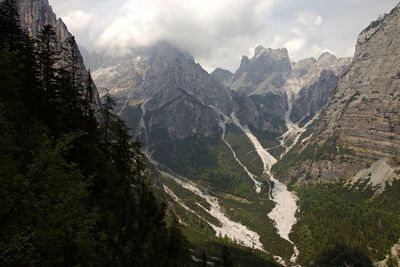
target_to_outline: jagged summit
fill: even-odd
[[[169,61],[178,59],[182,59],[194,61],[194,58],[187,52],[180,49],[169,42],[167,41],[160,41],[145,50],[146,51],[142,54],[149,56],[151,61],[152,60],[157,60],[157,59],[165,61]]]
[[[41,29],[47,24],[51,24],[55,29],[58,41],[58,45],[61,47],[62,43],[68,38],[74,36],[69,32],[67,27],[61,19],[62,18],[57,18],[56,14],[53,12],[52,8],[49,4],[48,0],[16,0],[20,17],[21,25],[28,33],[32,38],[36,38]],[[82,57],[79,51],[77,51],[78,55],[77,56],[80,66],[82,72],[86,72],[86,68]],[[78,47],[77,43],[75,47]]]
[[[337,59],[337,57],[333,54],[327,51],[326,51],[322,53],[317,60],[318,61],[336,61]]]
[[[127,120],[130,127],[147,141],[149,146],[155,146],[158,141],[154,129],[161,129],[167,133],[166,135],[173,139],[183,139],[197,134],[206,135],[216,134],[214,130],[218,129],[218,116],[213,109],[218,109],[229,115],[232,110],[232,102],[231,91],[220,83],[194,61],[192,56],[164,40],[144,50],[133,58],[112,66],[100,68],[93,72],[93,76],[99,87],[110,89],[110,94],[117,99],[118,105],[117,110],[122,117]]]
[[[263,55],[273,58],[287,58],[289,57],[287,49],[285,48],[274,49],[270,48],[265,48],[264,46],[260,45],[255,48],[254,57],[257,57]]]
[[[31,37],[36,37],[39,32],[43,27],[44,25],[49,24],[53,25],[56,29],[57,34],[60,40],[64,40],[68,37],[71,37],[72,35],[68,30],[61,18],[57,18],[56,14],[53,12],[52,8],[47,0],[17,0],[16,2],[19,10],[20,18],[22,26],[26,29]]]
[[[234,74],[228,70],[227,70],[220,68],[216,68],[211,74],[216,80],[225,85],[229,86],[230,82],[231,83],[234,76]]]
[[[41,30],[45,25],[49,24],[53,26],[55,30],[57,38],[57,44],[61,50],[61,48],[65,40],[74,36],[69,32],[67,27],[61,19],[54,13],[52,8],[49,4],[49,0],[17,0],[16,2],[21,23],[21,27],[25,29],[32,38],[36,38]],[[82,77],[89,75],[78,47],[78,44],[75,42],[76,51],[75,51],[80,73],[81,73]],[[96,92],[96,101],[99,106],[100,100],[98,96],[97,89]],[[93,84],[94,88],[96,86]]]
[[[259,46],[255,49],[254,56],[250,60],[247,56],[243,56],[241,62],[239,69],[235,72],[231,88],[236,91],[248,94],[261,94],[271,90],[279,90],[283,85],[282,81],[284,80],[286,75],[291,72],[291,64],[288,53],[286,49],[278,49],[264,48],[263,46]]]

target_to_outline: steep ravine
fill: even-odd
[[[270,186],[269,199],[276,203],[274,208],[268,215],[269,218],[274,221],[278,233],[281,238],[286,240],[294,246],[294,252],[290,260],[292,263],[296,263],[299,252],[294,243],[290,240],[289,235],[293,227],[297,221],[296,217],[297,207],[297,196],[292,192],[288,191],[287,186],[276,179],[271,172],[271,168],[277,161],[261,144],[248,128],[240,125],[239,121],[234,114],[231,114],[232,122],[246,135],[253,145],[256,151],[263,163],[264,170],[264,174],[269,177],[269,179],[274,185]],[[276,256],[275,257],[281,264],[286,265],[286,264],[280,257]]]
[[[291,262],[295,264],[299,252],[294,243],[290,240],[289,235],[293,227],[297,221],[296,217],[297,207],[297,196],[292,192],[288,191],[287,186],[276,179],[270,171],[273,165],[277,162],[276,159],[265,150],[255,136],[248,130],[246,133],[256,150],[264,165],[264,174],[268,176],[273,185],[269,194],[270,199],[276,203],[276,205],[272,211],[268,215],[269,219],[274,220],[279,236],[294,245],[294,253],[291,258]]]
[[[206,212],[217,220],[220,224],[220,226],[214,225],[206,220],[189,208],[173,194],[173,192],[168,189],[166,191],[169,195],[173,197],[175,201],[187,210],[202,218],[208,224],[213,228],[217,237],[227,237],[230,239],[235,241],[244,246],[263,251],[265,251],[261,242],[260,241],[260,235],[238,222],[233,221],[224,213],[217,197],[212,196],[205,191],[201,189],[195,184],[189,180],[172,173],[171,171],[161,170],[161,169],[157,162],[151,159],[151,156],[147,155],[160,174],[172,180],[181,187],[204,199],[210,206],[209,210],[199,204],[204,210]]]

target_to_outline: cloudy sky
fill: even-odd
[[[286,47],[293,61],[312,56],[317,57],[324,51],[329,51],[339,56],[352,56],[356,39],[361,30],[380,15],[391,10],[400,0],[67,0],[49,0],[56,14],[63,19],[80,44],[89,50],[114,55],[124,55],[130,52],[132,48],[150,45],[160,40],[167,40],[188,51],[208,70],[221,67],[234,71],[238,66],[242,55],[252,56],[254,47],[258,45],[275,48]]]

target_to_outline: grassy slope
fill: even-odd
[[[173,171],[202,185],[215,191],[237,195],[245,198],[250,195],[253,190],[254,185],[243,169],[235,160],[228,147],[222,142],[221,138],[208,138],[194,137],[179,141],[171,141],[159,146],[153,156],[157,161],[167,166]]]
[[[244,165],[248,168],[250,172],[258,176],[261,176],[263,172],[263,164],[261,160],[255,150],[252,144],[249,140],[241,131],[236,128],[232,126],[228,125],[226,131],[226,139],[233,149],[241,162]]]

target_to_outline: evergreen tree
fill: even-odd
[[[340,267],[352,266],[363,267],[372,267],[373,265],[370,259],[365,252],[361,249],[357,247],[352,247],[342,244],[336,244],[330,249],[326,250],[319,255],[312,266],[319,267],[337,266]]]
[[[233,261],[232,261],[230,253],[228,247],[225,245],[224,245],[221,252],[222,267],[233,267],[234,265]]]
[[[37,78],[39,82],[40,92],[42,96],[44,109],[44,119],[47,125],[53,122],[55,113],[56,112],[55,107],[58,96],[57,79],[57,63],[59,59],[59,52],[58,50],[56,33],[53,26],[48,24],[44,26],[40,32],[36,41],[36,58],[38,66],[37,74]]]
[[[64,110],[66,111],[63,117],[63,124],[70,129],[74,126],[74,128],[81,127],[84,122],[78,120],[82,118],[81,116],[84,111],[84,85],[80,68],[80,64],[78,56],[78,48],[74,37],[68,37],[64,42],[62,48],[62,60],[63,66],[61,70],[62,74],[60,78],[61,86],[61,103],[65,105]]]
[[[101,130],[103,147],[107,158],[110,154],[110,143],[112,127],[113,123],[116,119],[116,115],[113,114],[113,110],[115,105],[115,101],[112,99],[107,90],[107,92],[102,98],[102,102],[101,113],[102,115]]]
[[[206,253],[203,251],[200,258],[199,267],[206,267],[208,266]]]
[[[19,26],[20,22],[19,21],[19,17],[16,4],[16,0],[2,0],[0,3],[0,47],[8,49],[10,51],[17,51],[21,46],[22,32]]]
[[[83,126],[84,126],[86,130],[92,137],[94,136],[97,129],[98,124],[96,118],[97,112],[96,107],[97,103],[96,100],[97,94],[96,89],[94,83],[92,79],[90,70],[89,69],[87,76],[87,78],[85,84],[84,104],[84,115],[86,119]]]
[[[126,124],[113,113],[114,102],[108,93],[104,98],[102,106],[97,108],[95,88],[89,73],[85,82],[75,73],[77,60],[72,58],[75,47],[68,50],[70,58],[60,58],[54,28],[50,25],[44,26],[36,40],[32,40],[20,29],[15,14],[15,2],[10,0],[3,0],[0,4],[0,34],[5,37],[0,40],[4,45],[0,51],[0,249],[0,266],[7,266],[164,266],[186,266],[189,262],[186,240],[180,232],[177,221],[169,229],[165,222],[165,206],[156,200],[148,181],[144,156],[141,152],[140,141],[132,142]],[[73,120],[69,112],[71,103],[74,107]],[[9,36],[21,36],[17,42]]]

